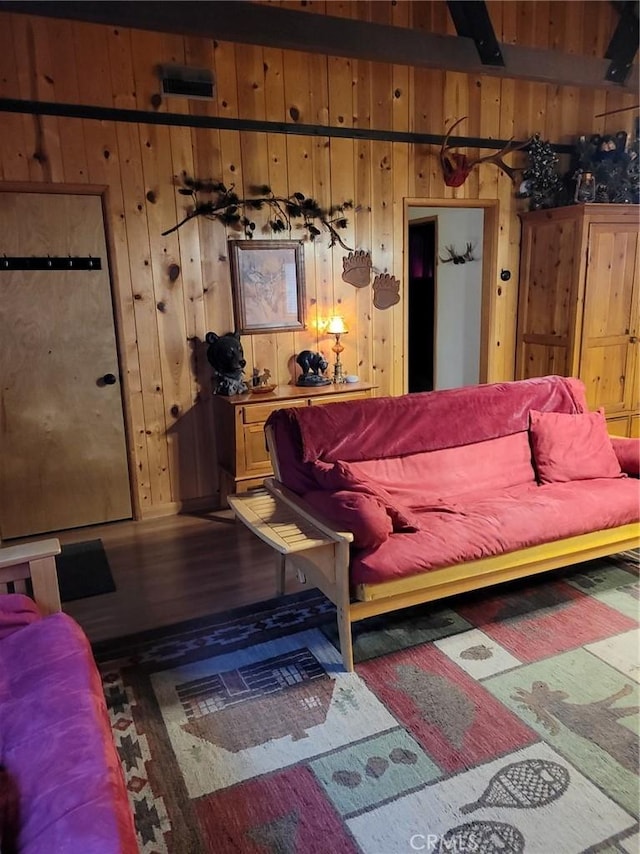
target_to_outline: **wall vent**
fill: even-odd
[[[213,72],[208,69],[201,69],[176,65],[163,65],[158,68],[162,89],[162,94],[166,96],[173,96],[185,98],[206,99],[212,99],[214,95],[214,79]]]

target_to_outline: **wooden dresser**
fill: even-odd
[[[315,388],[308,388],[291,385],[278,387],[272,392],[265,394],[248,393],[232,396],[213,395],[221,507],[227,507],[227,495],[260,486],[265,478],[273,473],[265,443],[264,424],[272,411],[283,408],[321,405],[334,402],[363,399],[373,396],[374,386],[365,383],[333,384]]]

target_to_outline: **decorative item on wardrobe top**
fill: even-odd
[[[626,131],[620,131],[614,134],[602,135],[580,136],[577,141],[572,166],[573,171],[571,178],[576,184],[574,199],[578,203],[585,202],[635,204],[640,203],[640,142],[637,127],[633,138],[629,139]]]
[[[559,159],[552,145],[536,134],[532,140],[528,150],[529,163],[523,174],[523,179],[516,197],[529,199],[530,210],[556,208],[576,203],[619,204],[640,204],[640,121],[636,120],[634,133],[629,138],[625,130],[606,135],[594,134],[590,136],[582,135],[576,141],[569,170],[562,175],[558,168]]]

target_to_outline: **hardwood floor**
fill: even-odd
[[[63,604],[63,610],[77,620],[92,642],[110,639],[198,617],[225,611],[237,606],[273,598],[275,594],[275,553],[234,519],[229,510],[133,522],[129,521],[54,533],[62,544],[101,538],[103,542],[117,591]],[[287,579],[287,592],[303,589],[294,576]]]

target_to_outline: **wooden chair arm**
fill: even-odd
[[[54,538],[35,542],[12,546],[2,546],[0,549],[0,568],[4,568],[38,559],[42,559],[60,554],[61,549],[59,541]]]
[[[31,579],[34,599],[44,614],[48,614],[61,611],[61,605],[55,561],[55,557],[61,550],[59,541],[54,538],[46,540],[0,548],[0,583],[5,583]]]

